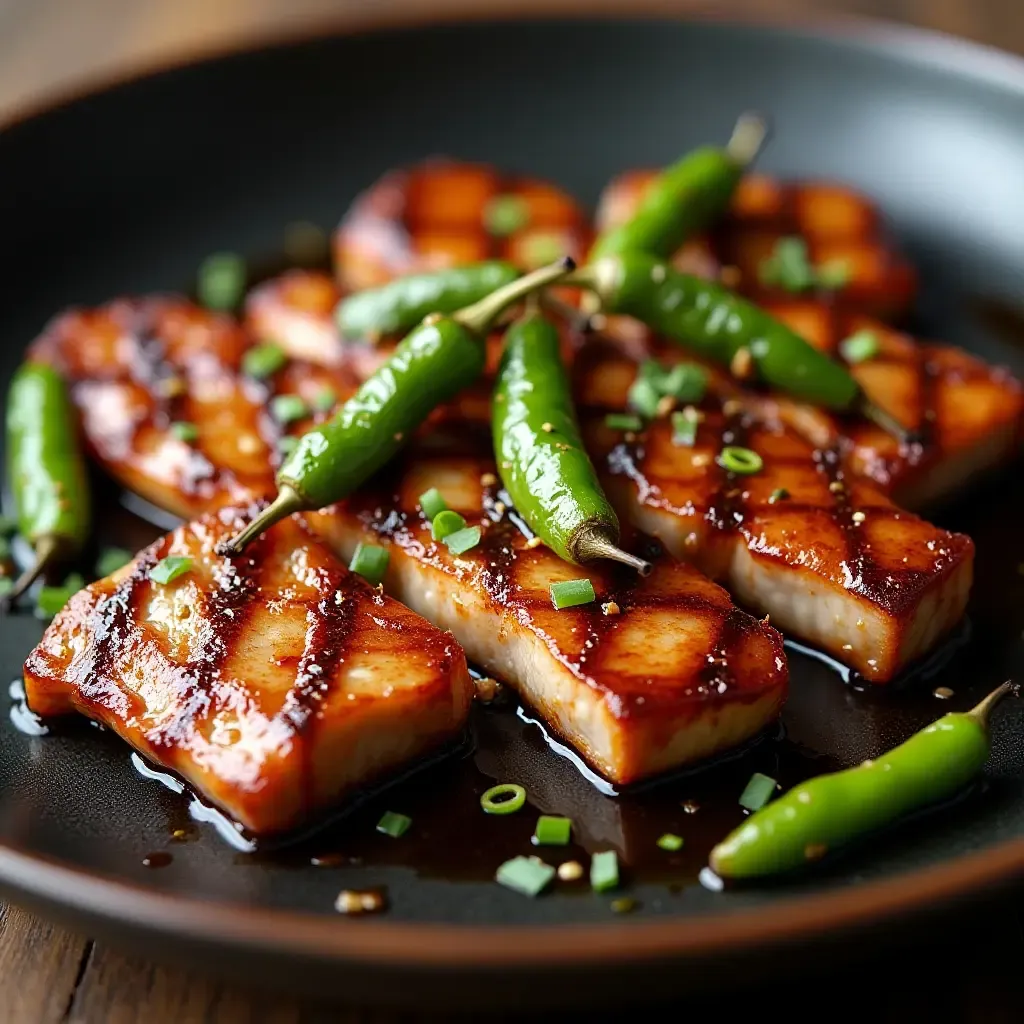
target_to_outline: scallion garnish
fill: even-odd
[[[684,842],[683,838],[677,835],[670,833],[666,833],[657,840],[657,846],[661,849],[670,852],[676,852],[683,848]]]
[[[696,439],[698,425],[698,421],[696,417],[684,411],[672,413],[670,421],[673,429],[672,442],[675,446],[693,447]]]
[[[518,856],[502,864],[496,872],[495,879],[502,886],[529,897],[536,897],[549,885],[556,873],[555,868],[533,858]]]
[[[102,550],[97,562],[96,569],[99,577],[103,578],[112,574],[130,562],[133,556],[129,551],[116,547],[109,547]]]
[[[876,356],[880,350],[880,342],[876,333],[869,329],[862,329],[840,342],[839,349],[842,356],[849,364],[856,364],[870,359]]]
[[[601,892],[616,888],[619,883],[619,873],[617,855],[614,850],[596,853],[592,856],[590,868],[590,878],[591,886],[594,891]]]
[[[726,446],[721,450],[716,460],[723,469],[739,475],[750,475],[759,472],[763,467],[763,460],[759,454],[747,448],[736,446]]]
[[[271,401],[270,406],[272,415],[276,421],[283,425],[287,425],[302,419],[308,415],[309,411],[308,407],[300,396],[292,394],[282,394],[274,397]]]
[[[440,513],[448,509],[448,506],[440,492],[435,488],[431,488],[419,496],[419,503],[425,517],[431,521]]]
[[[658,404],[662,396],[658,388],[652,379],[643,375],[639,375],[631,386],[628,395],[628,405],[646,419],[652,419],[656,417]]]
[[[571,819],[560,816],[541,815],[537,821],[532,841],[536,845],[568,845],[571,835]]]
[[[311,403],[313,410],[320,412],[328,412],[332,410],[337,403],[338,397],[333,388],[329,387],[325,387],[314,397]]]
[[[489,234],[498,237],[506,237],[528,226],[530,219],[529,205],[523,197],[512,194],[501,194],[490,199],[484,207],[483,216],[484,225]]]
[[[398,812],[386,811],[376,825],[376,830],[393,838],[399,838],[407,832],[412,823],[412,818]]]
[[[210,309],[221,311],[234,309],[239,303],[245,291],[246,279],[246,267],[244,259],[239,254],[228,252],[220,252],[209,255],[199,267],[197,278],[197,295],[201,304]]]
[[[507,783],[497,785],[487,790],[480,798],[481,806],[485,813],[496,815],[505,815],[513,813],[521,809],[526,804],[526,789],[520,785]]]
[[[816,281],[816,274],[809,260],[807,244],[803,238],[796,236],[789,236],[778,239],[770,255],[762,261],[758,269],[759,275],[764,284],[779,287],[790,292],[801,292],[813,287]]]
[[[186,443],[193,443],[199,438],[199,430],[196,424],[188,421],[176,421],[171,424],[169,429],[172,435],[177,439]]]
[[[482,534],[479,525],[460,529],[446,535],[443,541],[453,555],[461,555],[477,546],[480,542]]]
[[[167,584],[188,572],[192,566],[192,559],[185,556],[167,556],[149,570],[148,578],[159,584]]]
[[[245,374],[254,378],[263,379],[271,376],[287,364],[287,355],[281,347],[273,343],[265,343],[247,350],[242,359],[242,369]]]
[[[63,609],[74,594],[81,590],[86,585],[83,577],[75,572],[67,577],[61,586],[43,586],[39,591],[36,599],[35,612],[36,617],[44,619],[51,619]]]
[[[787,500],[790,496],[790,492],[784,488],[778,488],[773,491],[768,500],[769,504],[774,504],[780,501]]]
[[[643,422],[638,416],[627,414],[609,414],[605,416],[604,423],[609,429],[630,432],[640,432],[643,428]]]
[[[550,585],[550,594],[553,606],[558,610],[591,603],[596,600],[596,594],[592,582],[588,577],[579,579],[557,582]]]
[[[700,402],[707,390],[708,376],[706,370],[697,364],[687,363],[680,363],[668,370],[661,379],[660,390],[663,395],[670,395],[682,403],[693,403]]]
[[[442,541],[448,536],[465,528],[467,523],[460,514],[449,509],[445,509],[436,514],[432,520],[431,536],[436,541]]]
[[[390,554],[387,549],[369,544],[359,543],[350,562],[349,569],[373,584],[381,583],[388,566]]]
[[[831,290],[839,290],[849,282],[851,275],[851,269],[848,261],[842,258],[832,258],[819,265],[816,270],[817,281],[820,287]]]
[[[758,810],[768,803],[776,791],[777,785],[775,780],[763,774],[754,772],[739,799],[740,805],[753,812]]]

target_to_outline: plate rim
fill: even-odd
[[[27,896],[33,904],[170,939],[325,961],[392,967],[472,969],[545,968],[642,962],[665,956],[695,960],[813,940],[928,912],[1024,876],[1024,835],[965,856],[829,892],[792,896],[773,904],[770,914],[756,908],[736,912],[597,924],[489,925],[363,920],[351,928],[332,916],[174,895],[24,851],[0,839],[0,886],[14,899]],[[429,9],[398,0],[382,11],[376,5],[312,18],[293,28],[277,28],[130,63],[113,73],[91,75],[17,106],[0,120],[0,134],[83,101],[133,86],[139,81],[256,52],[285,49],[335,37],[435,25],[571,19],[585,22],[667,20],[771,31],[819,43],[842,44],[1007,90],[1024,103],[1024,57],[942,32],[853,15],[752,13],[729,6],[695,10],[684,0],[603,0],[597,6],[584,0],[494,0],[485,10],[467,0],[436,0]]]

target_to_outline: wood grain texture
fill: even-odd
[[[543,0],[72,0],[0,0],[0,121],[51,98],[142,69],[278,36],[301,35],[346,19],[359,24],[461,10],[477,16],[491,12],[544,14],[572,0]],[[0,907],[0,1022],[15,1024],[164,1024],[393,1024],[441,1019],[427,1015],[386,1013],[330,1007],[268,996],[134,958],[73,935],[12,907]],[[836,975],[826,983],[831,995],[824,1004],[788,984],[782,998],[787,1020],[902,1022],[922,1019],[980,1024],[1020,1021],[1024,1004],[1024,940],[1017,911],[1007,908],[967,927],[955,920],[944,925],[941,948],[949,953],[917,965],[883,962]],[[1024,54],[1024,22],[1020,0],[747,0],[726,4],[663,0],[665,9],[723,8],[765,16],[864,15],[924,26]],[[763,992],[730,997],[731,1019],[760,1019],[766,1006]],[[723,1017],[721,1000],[698,1005],[688,1001],[685,1014],[692,1019]],[[579,9],[596,12],[622,8],[622,0],[575,0]],[[680,1006],[641,1011],[652,1019],[678,1015]],[[589,1015],[578,1021],[634,1019],[638,1014]],[[657,0],[638,0],[634,9],[653,7]],[[559,1013],[558,1024],[573,1024],[573,1018]]]

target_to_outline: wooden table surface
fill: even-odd
[[[360,17],[401,16],[402,10],[430,10],[431,0],[0,0],[0,123],[13,112],[126,71],[223,48],[240,41],[301,32],[337,19],[339,8]],[[409,1022],[439,1019],[428,1014],[400,1014],[323,1005],[245,989],[122,954],[103,943],[69,933],[12,906],[0,906],[0,1024],[127,1024],[131,1022],[191,1024],[315,1024],[319,1022]],[[840,964],[824,981],[833,996],[826,1002],[801,1000],[801,986],[787,980],[782,991],[781,1011],[798,1020],[957,1021],[986,1024],[1024,1021],[1024,935],[1020,919],[1024,898],[1002,901],[982,914],[945,920],[936,950],[926,960],[888,956],[845,971]],[[733,7],[762,14],[835,13],[869,15],[945,31],[1024,54],[1024,7],[1021,0],[748,0]],[[763,991],[642,1012],[655,1018],[684,1011],[692,1021],[728,1010],[728,1019],[762,1013],[769,1003]],[[546,0],[519,0],[512,8],[543,10]],[[617,0],[581,0],[581,7],[617,6]],[[476,0],[477,12],[498,0]],[[558,1014],[561,1024],[571,1024],[572,1016]],[[611,1018],[588,1012],[587,1021]]]

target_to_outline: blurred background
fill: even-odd
[[[493,12],[548,12],[551,8],[572,6],[591,11],[623,9],[621,0],[405,0],[0,0],[0,121],[17,110],[87,84],[143,68],[262,39],[308,33],[342,20],[370,25],[415,15],[481,16]],[[1024,16],[1021,0],[734,0],[724,3],[677,0],[633,0],[634,9],[710,10],[773,16],[867,15],[936,29],[1024,53]]]

